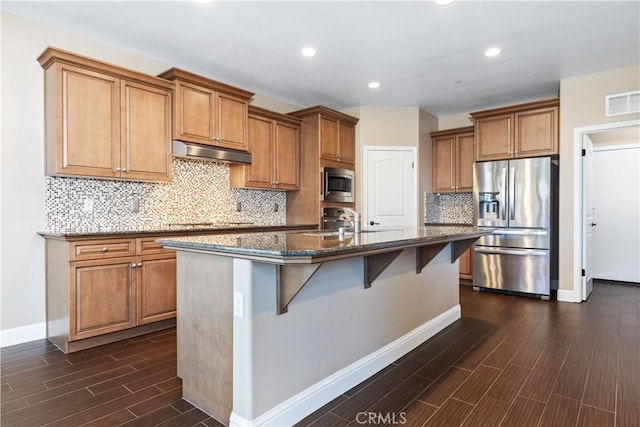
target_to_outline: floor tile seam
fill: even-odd
[[[500,370],[501,372],[493,379],[479,399],[477,403],[467,402],[463,400],[458,398],[453,398],[475,406],[486,396],[488,392],[495,383],[504,370],[487,366],[485,365],[478,365],[488,367],[492,369]],[[464,382],[458,387],[458,388],[464,384]],[[468,376],[465,380],[466,383],[466,381],[469,377]]]
[[[13,400],[6,402],[2,402],[4,403],[8,403],[20,400],[22,400],[25,405],[26,406],[22,406],[11,411],[6,412],[2,412],[0,415],[0,422],[2,417],[10,414],[18,410],[22,410],[29,406],[29,403],[23,398],[25,397],[20,397]]]
[[[326,414],[330,414],[339,418],[347,422],[351,422],[351,420],[349,420],[333,412],[334,411],[332,410],[336,408],[331,408],[333,409],[326,412]],[[309,425],[311,425],[315,424],[318,420],[324,416],[325,415],[322,415],[320,416]],[[340,405],[336,406],[339,407]]]
[[[564,398],[569,399],[577,403],[579,408],[577,414],[575,415],[575,419],[573,425],[576,426],[579,420],[580,411],[582,403],[578,400],[573,398],[561,395],[556,393],[556,395],[557,395]],[[538,421],[537,426],[540,427],[545,414],[549,408],[549,404],[548,403],[544,405],[544,407],[543,411]],[[555,394],[552,391],[551,395]]]
[[[122,368],[129,366],[130,365],[125,365],[121,366],[117,366],[112,369],[109,369],[105,371],[101,371],[87,377],[80,378],[74,381],[69,382],[61,384],[60,386],[56,386],[52,387],[46,383],[57,379],[53,379],[43,382],[43,384],[47,390],[53,390],[59,387],[67,386],[67,385],[93,378],[116,370]],[[131,374],[135,372],[135,370],[132,372],[128,372],[118,376],[114,377],[110,377],[106,380],[91,384],[91,385],[79,388],[87,388],[92,387],[123,376]]]
[[[444,399],[445,404],[447,399],[452,398],[453,394],[459,389],[466,380],[468,378],[471,376],[473,371],[470,371],[469,375],[465,378],[465,380],[460,383],[446,398],[445,401]],[[412,400],[416,400],[421,402],[422,403],[428,404],[439,408],[439,406],[432,404],[432,403],[421,400],[417,396]],[[432,381],[430,385],[425,388],[421,390],[421,393],[425,391],[429,388],[434,385],[437,380],[430,380]],[[457,369],[463,369],[461,368],[454,368]],[[444,375],[444,373],[440,376]],[[457,399],[455,400],[459,400],[461,399]],[[425,377],[420,377],[423,378]],[[464,402],[467,403],[469,402]]]
[[[581,406],[585,406],[606,412],[613,414],[614,414],[618,411],[613,411],[609,410],[590,404],[584,403],[582,400],[581,405]]]
[[[404,381],[399,380],[395,378],[391,378],[400,382],[393,387],[386,393],[374,401],[368,403],[370,406],[374,406],[387,396],[393,392],[397,388],[404,384]],[[333,412],[333,410],[339,408],[352,398],[348,398],[346,400],[330,410],[332,414],[346,420],[346,421],[351,422],[350,420],[347,420],[343,417]],[[359,394],[367,388],[371,386],[370,384],[362,390],[354,395],[355,396]],[[374,384],[377,380],[371,383]]]

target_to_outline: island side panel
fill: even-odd
[[[325,263],[288,306],[288,313],[276,315],[275,266],[258,262],[239,260],[234,261],[250,266],[251,274],[235,275],[235,290],[245,292],[245,310],[248,314],[243,318],[234,318],[234,337],[236,348],[242,341],[243,351],[252,356],[240,358],[236,353],[234,360],[236,373],[243,372],[243,378],[234,378],[234,387],[243,387],[235,391],[233,414],[245,420],[289,424],[299,420],[294,418],[260,418],[280,404],[348,366],[359,361],[401,337],[418,330],[430,321],[446,312],[458,313],[429,331],[429,336],[421,336],[423,342],[459,317],[458,265],[451,262],[451,249],[449,244],[419,275],[415,272],[415,248],[405,249],[373,283],[371,288],[365,289],[363,283],[363,257],[358,257]],[[326,402],[327,396],[303,404],[310,412]],[[414,343],[413,347],[402,348],[403,354],[421,343]],[[394,360],[387,360],[377,368],[381,369]],[[361,376],[352,386],[367,378]]]
[[[177,251],[177,363],[178,375],[182,380],[183,398],[204,411],[223,424],[228,425],[232,408],[233,358],[232,342],[233,338],[232,298],[233,292],[233,258],[191,252]]]

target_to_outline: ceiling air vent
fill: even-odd
[[[640,112],[640,91],[634,91],[625,93],[606,96],[606,117]]]

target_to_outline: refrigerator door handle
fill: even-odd
[[[502,235],[537,236],[544,236],[548,234],[548,231],[542,230],[512,230],[501,229],[497,230],[494,230],[492,234],[497,235],[504,234]]]
[[[548,256],[548,251],[540,250],[531,250],[527,249],[517,250],[512,249],[492,248],[480,248],[482,247],[474,247],[474,252],[490,254],[499,254],[522,256]]]
[[[516,168],[511,166],[509,181],[509,203],[510,219],[515,221],[515,176]]]
[[[506,181],[507,175],[506,177],[507,169],[505,168],[502,169],[501,178],[501,184],[499,190],[500,194],[504,199],[505,197],[506,193]],[[505,201],[501,201],[501,218],[502,220],[506,220],[506,206],[507,200],[503,200]]]

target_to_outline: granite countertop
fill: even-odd
[[[319,224],[275,225],[260,225],[249,223],[238,222],[236,223],[230,222],[228,223],[203,223],[187,224],[185,223],[139,229],[141,228],[101,228],[100,230],[83,228],[77,229],[68,229],[49,231],[39,231],[38,234],[46,238],[91,238],[149,236],[160,235],[180,235],[225,233],[242,231],[243,232],[263,232],[271,230],[275,230],[288,229],[292,230],[301,229],[317,229]]]
[[[343,236],[332,230],[274,232],[264,233],[189,236],[157,240],[162,244],[173,249],[208,251],[216,254],[244,258],[258,258],[269,259],[273,262],[288,260],[292,261],[305,259],[309,262],[326,257],[333,257],[344,255],[356,256],[373,252],[428,245],[445,242],[474,239],[490,233],[492,231],[471,226],[427,226],[423,227],[392,227],[375,230],[364,230],[362,234],[347,233]]]

